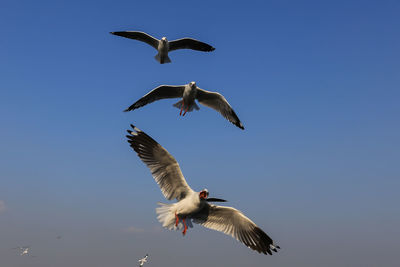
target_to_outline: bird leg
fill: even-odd
[[[180,112],[180,116],[181,116],[184,105],[184,100],[183,98],[181,107]]]
[[[188,106],[185,110],[185,111],[182,116],[185,116],[186,112],[187,114],[188,108]]]
[[[182,233],[184,235],[185,235],[188,228],[185,221],[186,218],[183,218],[182,220],[184,225],[184,229]]]
[[[177,227],[179,223],[179,218],[176,213],[175,211],[175,219],[176,217],[175,226]]]

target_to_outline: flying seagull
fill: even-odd
[[[16,249],[20,250],[20,256],[28,255],[30,247],[29,246],[26,246],[22,247],[17,247],[12,249]]]
[[[145,264],[143,263],[147,263],[148,258],[148,254],[146,254],[145,257],[139,260],[138,259],[139,265],[141,267]]]
[[[158,53],[154,58],[161,64],[168,63],[172,62],[168,56],[168,52],[176,50],[181,49],[189,49],[201,51],[206,52],[214,51],[215,48],[203,42],[190,38],[184,38],[171,41],[168,41],[166,37],[162,37],[160,40],[146,33],[138,31],[120,31],[116,32],[111,32],[111,34],[123,37],[141,41],[146,43],[157,49]]]
[[[200,104],[211,108],[219,112],[222,116],[241,129],[245,128],[234,111],[224,96],[216,92],[207,91],[199,88],[194,81],[188,84],[175,86],[173,85],[160,85],[145,95],[125,110],[123,111],[127,112],[141,107],[158,100],[170,98],[183,98],[172,106],[176,107],[180,109],[180,114],[181,116],[184,109],[183,117],[188,112],[195,110],[193,109],[199,110],[199,108],[195,101],[196,98]]]
[[[128,130],[129,135],[127,137],[131,147],[136,151],[139,157],[148,167],[166,199],[170,200],[177,199],[177,203],[169,204],[159,203],[159,207],[155,208],[159,220],[163,227],[170,229],[183,229],[182,235],[186,234],[188,227],[193,227],[192,222],[199,224],[207,228],[222,232],[233,237],[244,244],[248,247],[260,253],[268,254],[272,255],[272,251],[276,252],[280,247],[274,244],[273,240],[261,229],[241,212],[234,208],[210,204],[210,202],[226,202],[225,200],[216,198],[208,198],[209,193],[207,189],[197,192],[191,189],[187,183],[175,158],[164,148],[144,132],[132,125],[131,126],[133,130]]]

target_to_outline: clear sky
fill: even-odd
[[[1,0],[0,6],[0,267],[109,267],[135,266],[140,257],[150,253],[149,266],[217,266],[398,266],[400,243],[400,177],[400,2],[396,1],[104,1],[39,1]],[[227,236],[195,225],[184,238],[181,233],[162,229],[156,218],[155,209],[157,201],[166,202],[149,171],[126,143],[125,132],[132,122],[160,143],[177,159],[188,182],[196,190],[208,188],[211,196],[228,199],[228,204],[240,209],[270,235],[283,249],[273,256],[260,255]],[[182,118],[172,105],[177,100],[163,100],[129,113],[121,111],[159,84],[185,84],[195,80],[200,88],[221,92],[228,100],[247,129],[242,131],[229,123],[214,111],[205,107]],[[160,38],[174,39],[189,36],[213,45],[216,49],[212,54],[186,50],[171,53],[172,64],[159,65],[154,59],[155,50],[146,44],[111,35],[110,31],[141,30]],[[36,258],[19,257],[10,248],[29,244]]]

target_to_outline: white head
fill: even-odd
[[[193,81],[189,83],[189,86],[192,88],[196,88],[196,82]]]
[[[164,44],[165,43],[168,41],[166,37],[162,37],[161,40]]]

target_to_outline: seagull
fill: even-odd
[[[26,247],[17,247],[12,249],[19,249],[20,251],[20,256],[28,255],[30,247],[28,246],[24,246]]]
[[[139,265],[141,267],[145,264],[143,263],[147,263],[148,258],[148,254],[146,254],[145,257],[139,260],[138,259]]]
[[[24,248],[21,253],[20,255],[23,256],[23,255],[27,255],[29,252],[29,246],[28,248]]]
[[[123,37],[141,41],[146,43],[157,49],[158,53],[154,58],[161,64],[168,63],[172,62],[168,56],[168,52],[180,49],[189,49],[201,51],[206,52],[210,52],[215,50],[215,48],[203,42],[190,38],[184,38],[171,41],[168,41],[166,37],[162,37],[160,40],[146,33],[138,31],[120,31],[116,32],[110,32],[111,34]]]
[[[232,207],[218,206],[209,202],[226,202],[226,200],[215,198],[209,198],[209,193],[207,189],[197,192],[191,189],[187,183],[175,158],[164,148],[148,135],[136,127],[131,124],[132,130],[128,130],[129,135],[127,135],[128,141],[139,157],[148,167],[166,199],[170,200],[177,199],[176,203],[171,204],[157,203],[160,205],[155,209],[158,215],[158,219],[162,226],[168,229],[183,229],[182,235],[186,234],[188,227],[193,227],[192,222],[213,230],[219,231],[231,236],[257,252],[272,255],[272,251],[276,252],[280,247],[274,244],[273,240],[251,220],[240,211]]]
[[[158,100],[170,98],[183,98],[172,106],[176,107],[180,109],[180,113],[183,117],[188,112],[195,110],[193,109],[199,110],[199,108],[195,101],[196,98],[200,104],[211,108],[219,112],[222,116],[244,131],[244,127],[236,114],[224,96],[217,92],[206,91],[197,87],[196,82],[193,81],[185,85],[161,85],[152,90],[126,109],[123,111],[127,112],[141,107]],[[182,114],[183,109],[184,111],[183,115]]]

